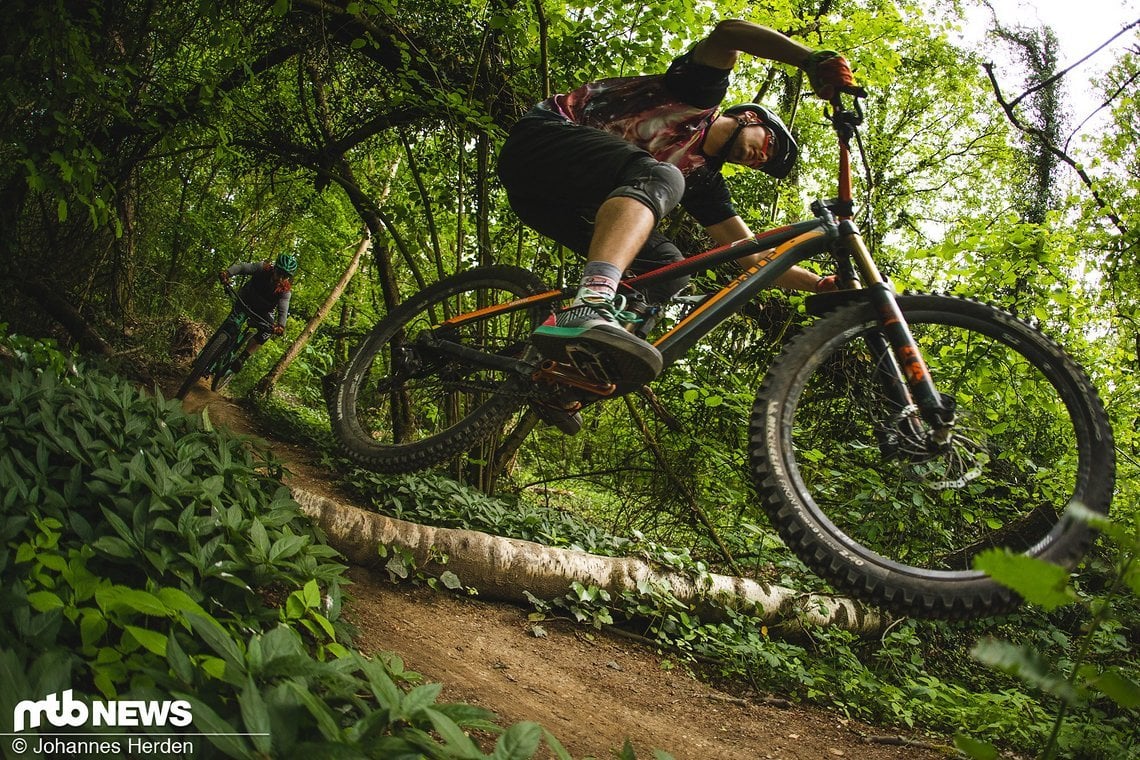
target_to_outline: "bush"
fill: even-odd
[[[494,758],[530,758],[545,738],[540,726],[524,722],[502,732],[483,709],[437,703],[439,685],[424,684],[396,658],[369,660],[345,645],[340,615],[344,570],[277,479],[283,470],[264,445],[213,429],[207,416],[186,416],[178,403],[151,397],[106,374],[73,366],[55,351],[19,348],[15,366],[0,379],[0,577],[0,678],[0,717],[10,726],[18,702],[54,696],[87,704],[136,701],[179,704],[193,723],[162,720],[140,730],[157,738],[190,738],[194,756],[267,757],[485,757],[463,729],[501,732]],[[569,757],[552,736],[544,740],[557,757]],[[115,728],[95,727],[111,742]]]

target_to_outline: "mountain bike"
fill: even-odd
[[[176,399],[184,399],[195,384],[201,378],[211,377],[211,390],[218,392],[228,385],[236,373],[234,363],[244,352],[247,344],[261,329],[272,330],[274,325],[267,319],[251,309],[229,283],[223,283],[224,290],[234,306],[229,315],[199,353],[192,364],[189,372],[176,394]]]
[[[631,310],[628,328],[650,336],[668,368],[794,264],[813,257],[830,258],[842,289],[805,299],[812,323],[786,342],[758,388],[748,427],[749,466],[761,504],[786,545],[813,571],[839,589],[896,612],[927,617],[968,618],[1006,612],[1022,602],[1017,595],[972,566],[973,558],[986,549],[1002,547],[1072,569],[1095,537],[1076,507],[1106,515],[1111,501],[1115,469],[1113,435],[1102,404],[1086,373],[1037,327],[985,302],[937,294],[897,294],[882,274],[853,221],[850,144],[864,118],[860,100],[834,101],[827,111],[839,143],[839,197],[812,203],[813,218],[768,230],[621,282],[623,294],[658,280],[702,272],[756,253],[760,259],[714,293]],[[589,354],[561,362],[542,357],[528,338],[537,325],[574,295],[575,288],[552,289],[527,269],[500,265],[475,268],[440,280],[392,310],[359,345],[329,401],[333,428],[346,454],[363,465],[385,472],[407,472],[438,465],[458,455],[479,456],[481,442],[525,436],[537,417],[572,434],[579,408],[635,390],[608,372],[605,361]],[[658,333],[651,333],[654,320],[672,314]]]

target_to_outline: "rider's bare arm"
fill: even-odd
[[[741,52],[751,55],[800,67],[811,53],[812,49],[793,40],[779,32],[763,26],[742,20],[722,20],[709,35],[696,44],[693,54],[695,62],[723,69],[733,68]]]
[[[707,233],[719,244],[723,245],[754,236],[752,232],[741,216],[734,216],[719,223],[710,226],[706,228]],[[775,283],[781,287],[789,289],[815,292],[820,279],[819,275],[798,266],[793,266],[790,270],[780,277]],[[742,268],[746,268],[756,263],[760,257],[759,253],[752,256],[743,258],[737,262]]]

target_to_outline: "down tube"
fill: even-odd
[[[697,342],[728,317],[741,309],[744,303],[756,296],[759,291],[773,286],[776,279],[801,260],[829,251],[834,237],[822,229],[815,229],[800,235],[768,251],[761,253],[758,261],[695,309],[668,332],[659,338],[654,344],[661,353],[667,367],[690,350]]]

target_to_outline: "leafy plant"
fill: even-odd
[[[586,623],[599,630],[605,626],[614,624],[610,609],[611,595],[605,590],[593,585],[587,586],[575,580],[571,585],[571,590],[562,597],[549,600],[540,599],[529,592],[523,592],[536,610],[528,617],[532,623],[539,623],[556,616],[559,611],[577,623]]]
[[[1098,635],[1116,620],[1115,606],[1121,597],[1130,594],[1140,596],[1140,517],[1128,528],[1075,506],[1073,518],[1085,520],[1106,536],[1116,552],[1115,571],[1109,585],[1102,593],[1092,596],[1079,594],[1065,570],[1039,560],[996,550],[983,553],[975,561],[976,566],[1019,593],[1028,602],[1049,612],[1070,604],[1079,603],[1088,607],[1090,614],[1073,658],[1056,664],[1028,645],[992,639],[980,642],[971,654],[982,663],[1020,679],[1034,690],[1053,697],[1057,704],[1055,719],[1039,756],[1046,760],[1057,757],[1060,752],[1086,751],[1079,736],[1066,736],[1065,718],[1073,711],[1090,708],[1097,700],[1107,699],[1134,718],[1140,714],[1140,667],[1100,666],[1090,660]],[[994,746],[966,737],[959,739],[959,747],[973,758],[993,757]]]
[[[256,758],[300,756],[478,758],[524,760],[545,746],[555,758],[570,758],[557,739],[536,724],[523,722],[502,730],[487,711],[467,705],[439,703],[439,684],[425,683],[396,657],[366,658],[349,646],[340,615],[344,570],[277,479],[282,467],[262,445],[212,428],[206,416],[186,416],[177,405],[143,394],[120,380],[83,367],[68,375],[58,374],[59,355],[37,365],[34,351],[21,353],[20,365],[0,379],[0,410],[7,422],[0,432],[0,675],[0,719],[8,726],[17,701],[72,690],[79,700],[185,700],[203,744],[195,747],[198,757]],[[488,754],[468,734],[473,731],[497,736]],[[149,727],[154,736],[167,736],[173,727]]]

